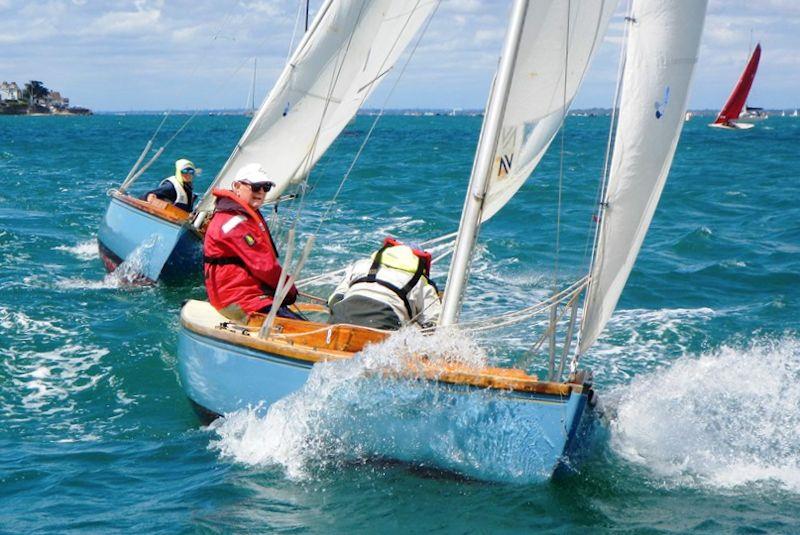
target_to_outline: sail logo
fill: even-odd
[[[508,175],[511,171],[513,159],[513,154],[509,155],[504,155],[500,157],[499,165],[498,176],[501,177]]]
[[[501,132],[499,152],[497,159],[498,162],[497,177],[501,179],[510,175],[511,173],[516,142],[516,128],[512,127],[507,127]]]
[[[655,101],[655,115],[656,119],[660,119],[664,114],[664,112],[669,102],[670,88],[667,86],[664,93],[663,102]]]

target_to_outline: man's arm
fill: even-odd
[[[153,199],[158,199],[164,201],[169,202],[174,204],[177,198],[177,194],[172,184],[168,182],[165,184],[161,185],[155,189],[148,192],[145,197],[148,202],[152,202]]]
[[[350,281],[352,280],[354,264],[350,264],[346,269],[345,274],[343,278],[334,290],[328,300],[328,306],[333,307],[337,303],[342,300],[350,285]]]
[[[436,326],[442,310],[441,302],[435,286],[422,279],[418,286],[419,290],[417,302],[421,309],[415,321],[423,327]]]

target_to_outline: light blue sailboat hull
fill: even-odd
[[[327,432],[340,438],[349,436],[369,456],[406,462],[416,466],[434,467],[481,479],[527,483],[545,481],[558,472],[571,470],[597,425],[591,388],[563,396],[483,388],[425,380],[389,379],[364,380],[357,392],[347,391],[329,407],[331,414],[325,417]],[[313,369],[310,363],[234,344],[196,332],[182,325],[179,333],[178,364],[180,379],[187,395],[205,417],[214,417],[250,407],[259,407],[265,413],[269,406],[302,388]],[[323,366],[349,365],[346,360]]]
[[[196,234],[188,230],[186,226],[157,216],[112,196],[109,205],[98,232],[98,244],[101,256],[108,270],[113,271],[124,261],[128,261],[132,270],[153,283],[163,277],[184,277],[188,274],[201,273],[202,243]]]

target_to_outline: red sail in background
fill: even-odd
[[[747,97],[750,91],[759,63],[761,52],[760,42],[755,48],[742,74],[723,108],[718,115],[714,124],[726,124],[739,118],[740,113],[746,102]]]

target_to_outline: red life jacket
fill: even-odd
[[[272,305],[274,293],[282,270],[274,243],[262,216],[230,191],[214,189],[213,193],[217,198],[217,208],[210,221],[204,238],[204,266],[205,282],[209,300],[218,311],[230,307],[248,314]],[[293,304],[298,294],[294,286],[287,295],[283,305]]]

